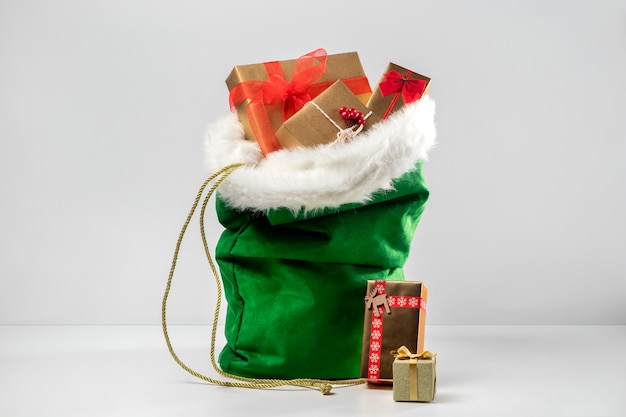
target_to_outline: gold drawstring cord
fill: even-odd
[[[319,389],[323,395],[328,395],[334,385],[341,386],[357,385],[366,382],[360,379],[342,380],[329,380],[304,378],[292,379],[269,379],[247,378],[226,373],[219,368],[215,360],[215,339],[221,306],[222,290],[220,279],[217,270],[211,256],[206,237],[204,223],[205,212],[210,198],[222,182],[233,172],[244,164],[239,163],[226,166],[208,177],[201,186],[182,228],[177,241],[162,303],[161,313],[162,329],[169,352],[178,365],[193,376],[210,383],[223,386],[260,389],[284,386],[310,387]],[[214,179],[215,181],[205,197],[201,207],[200,220],[200,230],[205,253],[217,286],[216,306],[214,314],[211,334],[210,355],[212,366],[217,373],[223,376],[240,382],[218,380],[199,373],[187,366],[177,355],[174,350],[168,333],[166,320],[167,302],[180,249],[184,235],[206,188]]]

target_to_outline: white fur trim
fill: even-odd
[[[232,207],[238,209],[266,210],[274,208],[284,207],[296,212],[303,209],[307,212],[327,208],[334,208],[347,203],[367,202],[376,191],[393,189],[392,180],[415,168],[418,161],[427,159],[429,150],[435,145],[436,131],[434,120],[435,102],[427,96],[403,108],[346,143],[333,143],[314,147],[285,149],[270,153],[264,159],[256,142],[245,139],[242,127],[234,114],[227,115],[210,126],[205,139],[205,163],[211,173],[229,164],[242,162],[246,165],[234,171],[219,187],[220,196]]]

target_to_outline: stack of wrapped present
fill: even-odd
[[[420,281],[380,281],[368,281],[365,299],[365,313],[363,346],[361,364],[361,377],[372,383],[393,384],[393,396],[395,401],[433,401],[436,389],[435,355],[424,349],[424,338],[426,321],[427,287]]]
[[[235,66],[226,81],[228,89],[231,109],[236,112],[243,127],[246,139],[257,142],[264,155],[286,148],[319,146],[337,141],[358,141],[359,134],[386,119],[394,112],[428,94],[431,78],[390,62],[372,89],[356,52],[328,55],[324,49],[318,49],[297,59]],[[426,314],[427,288],[421,281],[368,281],[364,294],[365,306],[361,371],[361,378],[373,384],[393,384],[393,398],[397,401],[433,401],[436,388],[435,355],[423,349]]]
[[[391,63],[387,67],[380,81],[372,91],[358,55],[354,52],[328,55],[325,50],[319,49],[296,59],[235,66],[225,82],[230,92],[229,97],[231,109],[236,112],[243,126],[246,139],[257,141],[264,155],[285,148],[320,145],[338,140],[349,140],[405,105],[418,100],[427,93],[430,85],[430,78]],[[350,117],[349,113],[354,113],[356,117]]]

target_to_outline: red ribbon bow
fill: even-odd
[[[408,78],[412,72],[408,70],[405,76],[394,70],[392,70],[385,74],[384,73],[385,81],[379,83],[380,90],[383,96],[396,93],[401,94],[404,102],[408,104],[421,98],[426,88],[427,84],[426,80]]]
[[[264,154],[280,149],[280,145],[272,128],[265,105],[282,102],[282,116],[285,121],[303,107],[305,103],[313,99],[310,90],[313,83],[323,75],[326,70],[327,52],[321,48],[300,57],[296,61],[294,74],[289,82],[285,79],[280,62],[274,61],[264,63],[268,76],[265,81],[244,81],[232,88],[229,95],[229,99],[231,110],[244,101],[250,99],[249,103],[246,108],[251,127]]]
[[[291,80],[287,81],[284,76],[280,63],[275,63],[268,67],[268,78],[261,84],[261,90],[267,104],[283,102],[283,120],[286,120],[303,107],[305,103],[312,99],[309,89],[312,83],[321,77],[325,73],[327,55],[325,49],[318,49],[301,57],[296,61],[294,74]],[[319,61],[318,65],[315,64]]]

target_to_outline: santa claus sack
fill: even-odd
[[[226,345],[219,355],[219,366],[227,373],[244,377],[346,379],[359,377],[363,330],[363,296],[368,280],[404,280],[403,267],[408,257],[412,239],[429,195],[422,174],[422,164],[435,141],[434,102],[427,96],[408,105],[349,141],[308,148],[285,149],[262,156],[256,142],[245,140],[242,128],[235,115],[230,115],[212,125],[207,136],[205,152],[208,167],[212,172],[234,163],[245,163],[225,178],[217,190],[216,208],[219,221],[224,227],[215,252],[227,303],[225,326]]]

